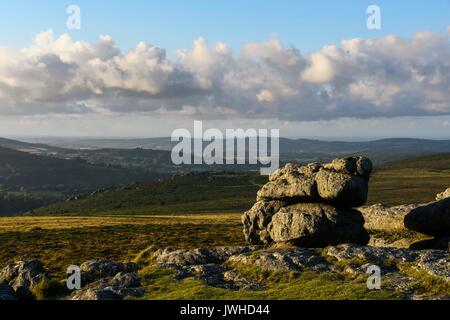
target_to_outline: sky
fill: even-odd
[[[416,1],[273,1],[243,0],[93,1],[20,0],[12,2],[1,1],[0,20],[0,136],[165,136],[178,127],[192,127],[193,120],[204,120],[210,127],[227,128],[280,128],[282,136],[301,137],[346,137],[361,138],[399,136],[438,138],[450,138],[450,0]],[[81,30],[69,30],[66,25],[68,17],[66,10],[69,5],[77,5],[81,10]],[[381,10],[381,30],[368,30],[366,23],[369,15],[366,11],[369,5],[377,5]]]

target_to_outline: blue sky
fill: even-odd
[[[17,0],[4,2],[0,14],[0,44],[17,47],[27,47],[37,33],[52,28],[57,35],[68,31],[65,26],[67,6],[71,4],[80,5],[82,12],[82,30],[68,32],[77,40],[95,41],[100,34],[112,35],[119,47],[126,50],[133,47],[140,41],[146,41],[168,50],[171,57],[178,48],[191,48],[193,40],[199,36],[205,37],[211,43],[222,41],[235,50],[241,48],[245,43],[264,40],[273,32],[288,46],[295,46],[305,53],[316,50],[327,44],[338,44],[340,40],[351,38],[369,38],[392,34],[408,37],[417,30],[443,31],[450,22],[450,0],[414,1],[401,0],[389,1],[374,0],[318,1],[301,1],[297,0],[277,1],[249,0],[170,0],[161,1],[135,0],[130,1],[106,0],[89,1],[85,0],[59,1],[55,0]],[[382,8],[383,28],[379,31],[369,31],[366,27],[366,9],[371,4],[376,4]]]
[[[194,119],[211,121],[215,127],[282,128],[282,136],[377,137],[401,136],[450,138],[450,0],[346,0],[342,1],[258,0],[133,0],[127,1],[107,0],[24,0],[2,1],[0,13],[0,135],[48,135],[165,136],[181,126],[189,127]],[[371,4],[381,7],[382,30],[368,30],[366,10]],[[78,5],[81,9],[81,30],[67,30],[68,5]],[[340,41],[355,38],[371,41]]]

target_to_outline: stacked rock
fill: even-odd
[[[270,177],[269,182],[259,190],[256,204],[242,218],[246,240],[252,244],[262,244],[285,243],[305,247],[322,247],[344,243],[353,243],[365,245],[369,242],[370,238],[364,227],[365,222],[361,213],[353,208],[361,206],[367,202],[369,177],[372,171],[372,163],[369,159],[362,157],[353,157],[349,158],[336,159],[330,163],[322,165],[317,163],[312,163],[305,166],[289,164],[278,170]]]

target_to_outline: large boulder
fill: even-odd
[[[269,234],[267,231],[267,227],[271,221],[273,215],[279,211],[282,207],[286,205],[286,202],[274,200],[275,201],[260,201],[255,204],[249,211],[245,212],[242,218],[242,222],[244,226],[244,235],[247,242],[255,244],[268,244],[272,242]]]
[[[450,198],[448,198],[443,200],[423,206],[416,208],[406,215],[404,221],[405,227],[411,230],[436,237],[441,238],[450,236]]]
[[[364,219],[361,213],[355,209],[340,207],[335,207],[324,204],[298,204],[291,206],[285,207],[273,216],[271,223],[269,224],[268,231],[272,239],[277,243],[288,243],[303,247],[322,247],[344,243],[352,243],[366,245],[370,239],[369,235],[364,228]]]
[[[304,166],[300,166],[293,164],[289,164],[275,172],[270,178],[269,182],[259,190],[257,199],[260,201],[271,201],[275,200],[286,201],[292,203],[301,203],[322,202],[353,207],[357,207],[363,205],[367,199],[369,178],[372,170],[372,164],[369,159],[362,157],[353,157],[349,158],[336,159],[332,162],[324,165],[314,163]]]
[[[295,243],[300,246],[325,246],[331,244],[350,242],[361,244],[367,244],[369,240],[368,235],[363,226],[364,220],[360,212],[350,209],[362,205],[367,201],[368,189],[368,184],[372,170],[372,163],[369,159],[362,157],[338,158],[327,164],[312,163],[304,166],[293,164],[288,164],[271,175],[268,183],[258,191],[256,204],[248,211],[244,213],[242,220],[246,242],[257,245],[266,245],[281,242]]]
[[[401,205],[392,207],[382,204],[374,204],[374,205],[358,208],[358,209],[363,215],[366,222],[365,224],[365,228],[372,231],[393,233],[397,232],[401,232],[405,231],[404,218],[408,214],[413,210],[417,208],[422,205],[417,204]]]
[[[317,190],[317,186],[315,180],[315,176],[321,167],[320,164],[313,163],[303,167],[295,164],[290,163],[284,167],[279,169],[269,178],[269,182],[258,191],[257,199],[266,201],[275,200],[303,202],[314,202],[320,200]]]
[[[321,169],[317,174],[315,179],[319,196],[325,202],[352,207],[360,206],[366,204],[368,193],[368,180],[361,176],[357,176],[325,169]]]

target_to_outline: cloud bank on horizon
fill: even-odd
[[[111,36],[101,36],[97,43],[74,41],[67,33],[56,38],[51,30],[37,34],[31,47],[19,49],[0,45],[0,115],[93,114],[139,113],[193,117],[200,119],[264,118],[297,121],[331,120],[344,117],[357,118],[450,115],[450,30],[450,26],[443,32],[418,32],[408,39],[393,35],[371,40],[355,39],[343,40],[339,46],[330,45],[306,56],[296,48],[285,46],[274,36],[261,43],[249,43],[239,52],[233,52],[223,42],[210,46],[203,37],[195,40],[192,49],[178,51],[179,59],[169,60],[164,49],[142,42],[129,52],[120,52]]]

